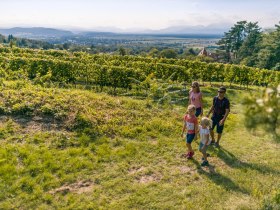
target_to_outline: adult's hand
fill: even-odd
[[[221,120],[220,120],[219,124],[220,126],[224,125],[225,120],[223,119]]]

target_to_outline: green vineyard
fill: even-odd
[[[80,84],[93,85],[101,87],[124,88],[131,88],[135,81],[143,82],[150,75],[157,79],[169,79],[173,81],[184,82],[190,82],[196,80],[204,82],[226,82],[233,83],[245,86],[252,85],[257,85],[266,86],[280,84],[280,72],[237,65],[214,63],[208,63],[197,61],[193,61],[182,59],[148,58],[144,57],[128,56],[108,55],[102,54],[92,55],[82,52],[70,53],[66,51],[45,50],[37,50],[0,47],[0,68],[1,76],[10,79],[16,79],[27,78],[32,80],[35,78],[41,78],[45,81],[73,84]]]

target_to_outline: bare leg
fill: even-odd
[[[210,130],[210,135],[213,143],[214,141],[215,143],[214,132],[213,130]]]
[[[222,135],[222,133],[218,133],[217,144],[218,146]]]
[[[189,152],[193,152],[193,150],[191,144],[187,143],[186,143],[188,151]]]
[[[208,161],[207,158],[207,154],[205,150],[203,150],[201,151],[203,155],[204,161]]]

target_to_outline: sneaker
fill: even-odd
[[[216,142],[215,141],[211,141],[211,145],[215,145]]]
[[[210,157],[210,154],[208,153],[206,153],[207,157]],[[202,157],[201,160],[204,161],[204,157]]]
[[[203,161],[201,164],[201,166],[209,166],[209,162],[207,161]]]
[[[194,152],[189,152],[187,156],[187,159],[192,159],[192,158],[194,154]]]
[[[214,145],[216,148],[219,148],[220,146],[216,141]]]

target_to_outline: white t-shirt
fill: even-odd
[[[209,135],[210,133],[209,129],[208,128],[204,129],[200,126],[199,125],[200,139],[201,143],[205,144],[207,140],[206,135]],[[207,144],[208,145],[211,143],[210,136]]]
[[[194,123],[186,122],[187,131],[188,130],[195,130],[195,124]]]

